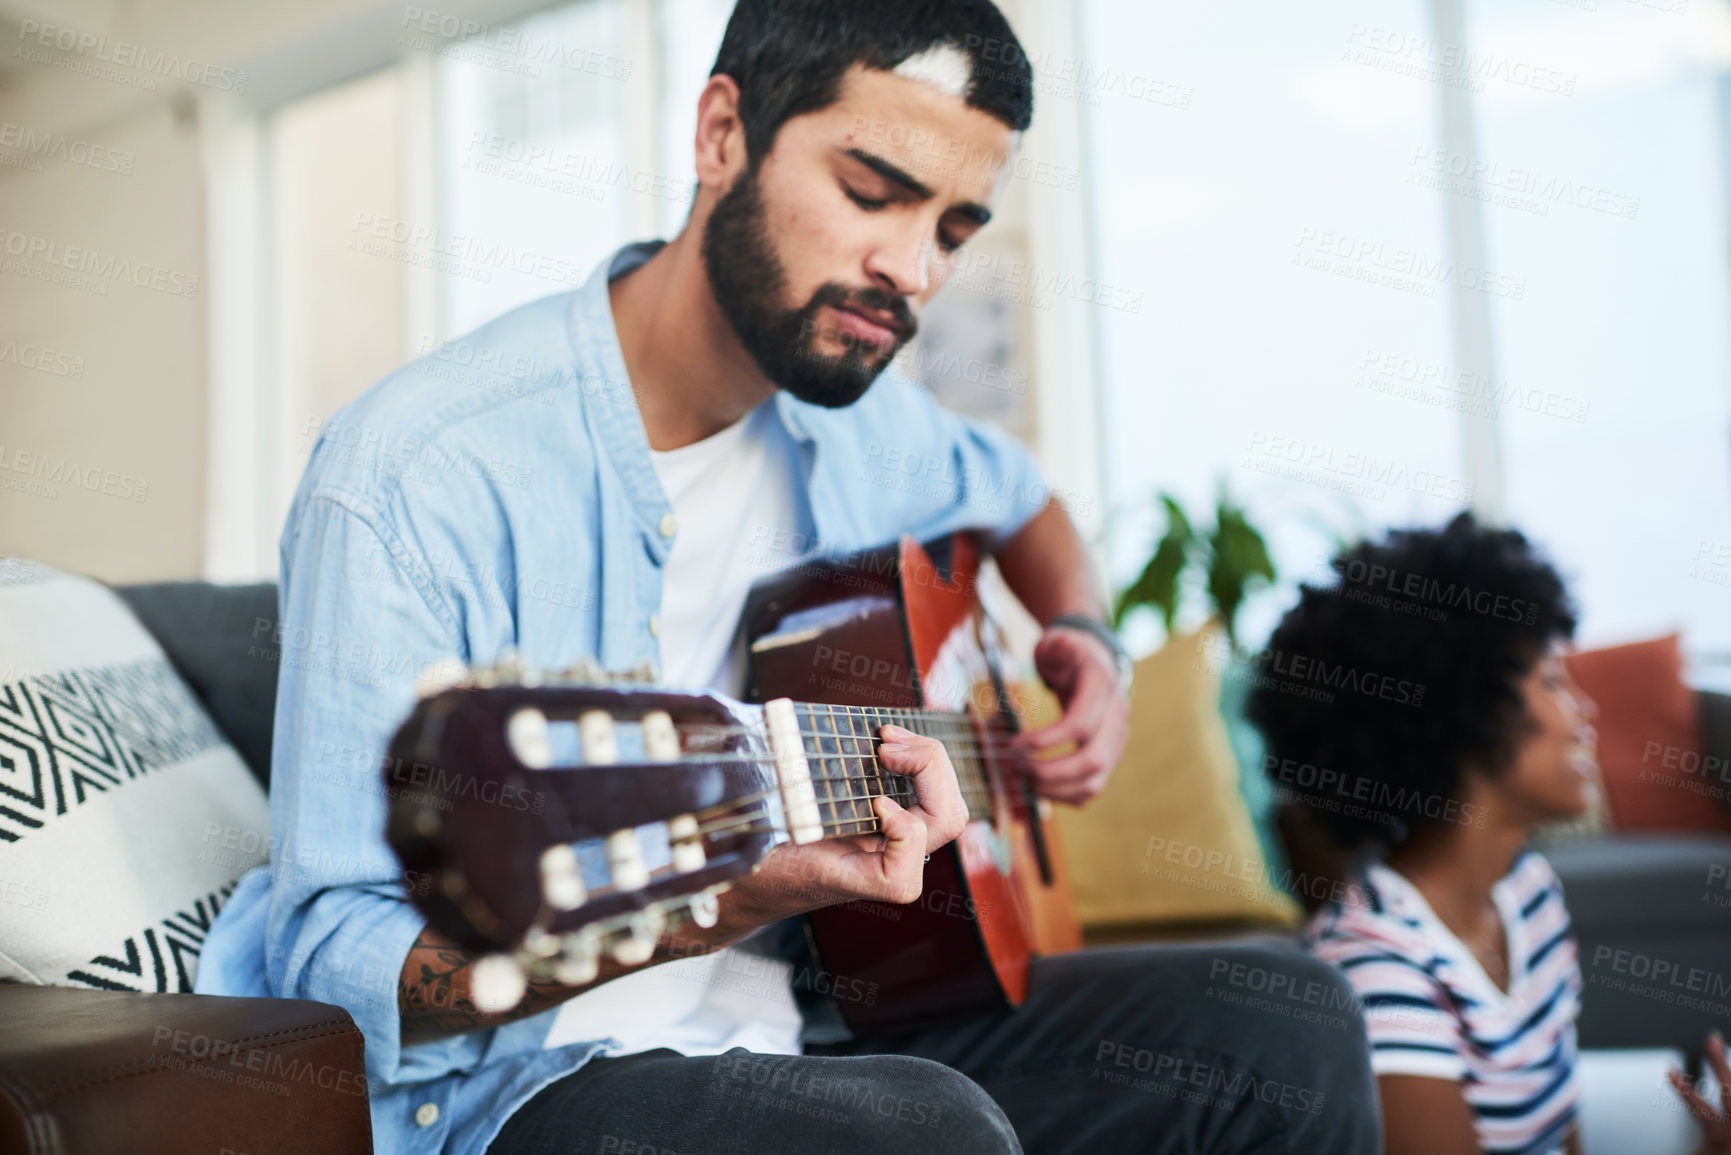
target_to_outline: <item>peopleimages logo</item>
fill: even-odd
[[[11,364],[51,375],[79,379],[83,377],[85,369],[85,358],[30,343],[21,344],[13,338],[0,339],[0,364]]]
[[[19,150],[37,159],[52,159],[79,166],[126,175],[133,173],[135,158],[132,152],[69,137],[64,134],[0,120],[0,147]]]
[[[84,463],[48,452],[23,449],[0,442],[0,474],[17,473],[35,480],[45,488],[24,491],[57,498],[59,485],[130,501],[142,502],[148,499],[149,484],[147,480]],[[12,478],[2,478],[3,482],[12,482]],[[17,489],[17,485],[5,485]]]
[[[511,71],[538,78],[540,64],[549,64],[621,82],[630,80],[632,61],[538,34],[534,29],[511,25],[494,25],[448,12],[409,6],[402,9],[400,43],[408,47],[433,50],[460,59],[470,59],[459,50],[471,46],[516,59],[509,61]],[[476,62],[491,63],[481,57]]]
[[[1536,624],[1538,603],[1450,581],[1446,583],[1436,578],[1358,559],[1334,558],[1328,564],[1340,577],[1343,585],[1357,588],[1347,591],[1348,595],[1361,592],[1384,593],[1413,601],[1450,609],[1463,609],[1482,616],[1530,625]]]
[[[1289,653],[1272,648],[1254,652],[1236,647],[1224,637],[1213,637],[1200,648],[1197,665],[1214,676],[1242,680],[1253,687],[1264,687],[1332,703],[1335,691],[1416,707],[1424,704],[1425,684],[1302,654]]]
[[[1455,151],[1419,145],[1409,163],[1408,183],[1425,183],[1425,176],[1431,178],[1427,187],[1466,192],[1479,184],[1491,191],[1529,198],[1536,203],[1541,215],[1547,215],[1549,205],[1560,204],[1634,220],[1639,210],[1641,199],[1586,182],[1574,180],[1530,166],[1516,166],[1486,160]],[[1447,184],[1445,178],[1465,182],[1458,186]],[[1525,207],[1521,201],[1509,201],[1510,207]]]
[[[1354,493],[1379,501],[1385,498],[1389,489],[1403,490],[1462,503],[1472,500],[1473,483],[1383,457],[1305,439],[1255,430],[1249,440],[1243,466],[1256,471]]]
[[[1266,755],[1263,762],[1263,771],[1271,780],[1295,788],[1287,793],[1300,793],[1312,804],[1335,801],[1364,803],[1373,811],[1354,815],[1387,822],[1392,815],[1410,815],[1441,822],[1485,828],[1485,817],[1482,808],[1441,794],[1429,793],[1292,759]]]
[[[123,282],[175,296],[196,298],[199,287],[198,275],[173,270],[79,245],[66,245],[55,239],[16,231],[0,226],[0,252],[26,263],[15,271],[7,261],[6,271],[28,272],[28,264],[36,263],[95,279],[93,283],[106,294],[105,282]]]
[[[1317,270],[1432,297],[1437,284],[1449,284],[1516,301],[1524,299],[1527,286],[1526,278],[1426,254],[1416,249],[1350,233],[1303,226],[1290,263]]]
[[[109,41],[108,37],[29,19],[20,22],[18,38],[28,46],[34,45],[124,68],[131,68],[162,78],[175,78],[221,91],[245,93],[249,78],[247,71],[216,66],[176,53],[152,50],[124,40]]]

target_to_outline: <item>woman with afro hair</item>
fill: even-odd
[[[1576,612],[1560,578],[1518,531],[1487,527],[1465,512],[1441,529],[1405,530],[1352,547],[1333,560],[1336,581],[1304,588],[1261,654],[1247,712],[1268,743],[1265,767],[1279,793],[1303,805],[1311,820],[1360,863],[1342,899],[1318,911],[1305,932],[1310,949],[1342,968],[1363,1004],[1381,1102],[1387,1155],[1579,1152],[1575,1017],[1583,984],[1562,890],[1547,861],[1526,845],[1536,825],[1583,814],[1597,789],[1593,704],[1571,680],[1562,658],[1576,625]],[[1731,1153],[1731,1124],[1674,1072],[1673,1083],[1705,1128],[1702,1153]],[[1723,1042],[1714,1036],[1705,1048],[1722,1086],[1731,1084]]]

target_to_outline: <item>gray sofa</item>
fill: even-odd
[[[1600,1048],[1662,1047],[1683,1050],[1694,1061],[1707,1029],[1714,1027],[1731,1036],[1731,836],[1613,834],[1546,850],[1564,884],[1580,947],[1586,988],[1580,1027],[1581,1046]],[[267,791],[276,678],[275,585],[220,586],[192,581],[119,587],[117,591],[152,633]],[[1701,695],[1705,752],[1731,759],[1731,696]],[[1282,824],[1295,869],[1328,874],[1314,865],[1314,849],[1296,845],[1287,823]]]

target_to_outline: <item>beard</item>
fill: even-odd
[[[769,231],[757,181],[758,167],[754,161],[713,208],[702,241],[703,260],[715,300],[741,343],[772,383],[804,402],[830,408],[843,408],[857,401],[917,331],[917,323],[903,298],[877,288],[853,289],[831,281],[821,286],[804,306],[789,310],[781,305],[787,279]],[[821,354],[816,348],[821,333],[817,314],[826,306],[851,305],[890,314],[905,333],[890,345],[874,346],[839,329],[832,330],[845,347],[840,355]]]

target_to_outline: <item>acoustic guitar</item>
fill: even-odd
[[[978,597],[979,557],[973,538],[959,534],[925,548],[912,539],[848,559],[804,564],[759,584],[748,599],[742,628],[750,651],[749,701],[654,687],[648,668],[612,675],[588,663],[541,675],[509,660],[428,690],[392,741],[384,766],[390,808],[386,834],[411,880],[410,895],[435,928],[482,957],[475,969],[475,996],[489,1010],[514,1006],[529,978],[590,982],[603,951],[626,963],[646,961],[670,917],[714,924],[717,896],[780,844],[876,832],[873,796],[913,802],[911,780],[883,770],[875,756],[878,727],[892,722],[944,743],[970,814],[962,836],[930,857],[920,900],[906,905],[853,901],[808,915],[811,942],[823,971],[877,987],[878,998],[836,1004],[856,1034],[905,1030],[951,1017],[1018,1005],[1026,995],[1030,957],[1078,949],[1080,936],[1054,828],[1004,748],[1017,723],[998,664],[998,633]]]

